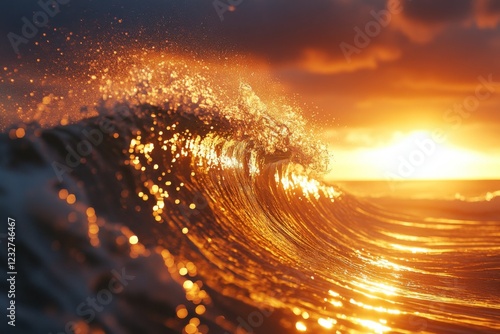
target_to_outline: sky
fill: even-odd
[[[36,44],[44,39],[44,33],[53,34],[54,30],[72,32],[72,41],[86,43],[82,36],[101,36],[120,20],[120,30],[130,38],[148,44],[172,42],[179,48],[194,50],[201,55],[215,53],[230,57],[241,55],[258,70],[266,71],[286,88],[286,92],[305,104],[304,114],[312,123],[321,127],[322,138],[329,146],[335,159],[329,177],[336,180],[353,179],[402,180],[411,179],[500,179],[500,1],[490,0],[267,0],[226,0],[214,1],[172,0],[120,1],[114,0],[92,1],[59,0],[59,13],[49,18],[48,25],[26,43],[19,44],[17,53],[7,33],[22,34],[23,16],[31,18],[41,7],[34,1],[23,0],[8,4],[0,19],[0,34],[5,36],[0,42],[0,65],[14,67],[20,62],[33,62],[42,53],[61,52],[60,48],[43,48]],[[0,82],[1,95],[12,94],[12,87]],[[67,43],[62,43],[62,52],[69,47]]]

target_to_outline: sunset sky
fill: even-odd
[[[230,7],[224,1],[108,1],[81,1],[61,6],[61,13],[51,20],[50,26],[98,34],[118,18],[124,21],[123,29],[130,32],[130,36],[151,40],[167,40],[188,48],[223,54],[229,58],[235,55],[243,55],[259,70],[265,69],[295,97],[306,105],[304,113],[314,124],[321,126],[324,138],[332,150],[335,160],[330,176],[334,179],[399,179],[432,178],[500,179],[500,0],[410,0],[392,1],[374,0],[233,0]],[[25,0],[11,5],[10,15],[2,20],[1,33],[13,31],[19,33],[22,25],[21,17],[38,10],[37,5]],[[6,36],[1,43],[0,59],[7,65],[18,61]],[[33,56],[27,51],[23,59]],[[28,50],[30,46],[20,45]]]

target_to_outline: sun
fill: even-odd
[[[442,179],[460,179],[469,178],[474,172],[474,168],[473,164],[478,161],[479,157],[477,153],[455,146],[451,143],[447,142],[445,138],[436,136],[430,131],[420,130],[411,132],[406,134],[398,132],[394,133],[392,140],[385,146],[377,148],[367,152],[369,158],[385,177],[397,180],[414,180],[425,179],[429,180]]]
[[[325,176],[325,180],[331,181],[368,180],[392,181],[431,180],[459,180],[498,179],[500,168],[500,156],[496,154],[491,154],[454,144],[451,139],[435,136],[433,131],[427,130],[416,130],[408,132],[393,131],[387,135],[388,140],[379,140],[368,134],[362,137],[362,144],[357,147],[347,146],[330,147],[332,156],[331,171]],[[359,133],[354,132],[356,138],[360,138]],[[474,144],[474,137],[469,141]]]

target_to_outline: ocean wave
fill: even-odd
[[[433,211],[408,211],[356,197],[336,186],[319,182],[317,176],[328,167],[329,155],[322,144],[312,139],[308,126],[290,106],[264,103],[247,84],[240,84],[234,93],[218,91],[207,78],[159,64],[157,68],[145,70],[130,69],[134,83],[104,78],[103,97],[96,106],[97,115],[64,126],[48,127],[24,124],[12,127],[0,137],[1,212],[18,220],[18,254],[24,254],[19,266],[18,328],[27,332],[64,332],[70,324],[81,332],[125,333],[238,333],[242,331],[263,333],[322,332],[376,333],[393,332],[489,332],[500,330],[498,313],[499,217],[484,217],[480,209],[465,219],[447,217],[447,207],[439,206]]]

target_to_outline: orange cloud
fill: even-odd
[[[298,66],[307,71],[320,74],[329,74],[347,72],[351,72],[363,69],[376,69],[381,62],[388,62],[396,60],[401,56],[401,52],[398,48],[389,46],[375,46],[365,50],[359,50],[360,53],[349,59],[334,57],[330,54],[318,49],[307,49],[303,51],[303,56],[298,62]]]
[[[446,25],[445,23],[439,23],[429,24],[420,22],[407,18],[403,16],[399,16],[394,18],[393,25],[394,23],[394,28],[399,30],[405,34],[409,38],[414,42],[419,43],[426,43],[432,40],[437,35],[445,29]]]
[[[484,0],[477,0],[475,8],[475,20],[478,27],[483,28],[487,28],[491,29],[496,27],[500,22],[500,1]]]
[[[452,3],[444,1],[422,0],[420,1],[404,2],[402,15],[399,15],[394,18],[394,28],[402,32],[414,42],[419,43],[427,43],[446,30],[457,26],[468,27],[475,23],[478,28],[485,29],[494,29],[500,22],[500,1],[494,0],[457,0]],[[388,5],[392,0],[387,1]]]

